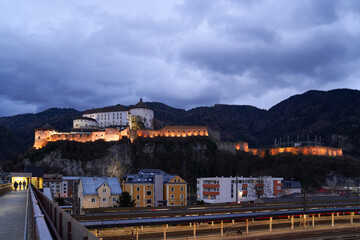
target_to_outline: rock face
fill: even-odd
[[[131,149],[126,145],[113,145],[107,150],[107,154],[100,158],[88,161],[84,161],[80,160],[63,158],[61,150],[57,149],[51,152],[35,164],[50,170],[50,172],[55,171],[61,171],[64,175],[77,176],[100,176],[117,177],[121,177],[130,171],[132,165],[131,154]],[[26,158],[24,162],[28,161]]]

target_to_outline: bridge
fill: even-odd
[[[360,230],[360,201],[352,199],[340,202],[309,202],[306,207],[298,202],[292,202],[276,204],[244,205],[231,204],[177,207],[143,208],[122,208],[88,209],[85,215],[80,215],[73,218],[54,202],[48,198],[41,192],[32,186],[27,190],[13,191],[11,184],[0,186],[0,235],[0,239],[74,239],[91,240],[100,238],[105,239],[155,239],[183,239],[187,238],[210,239],[290,239],[310,239],[316,236],[332,237],[337,236],[353,239]]]

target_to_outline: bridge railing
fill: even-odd
[[[49,227],[51,233],[54,239],[75,240],[99,240],[76,220],[61,208],[58,205],[58,204],[49,199],[42,193],[36,188],[32,187],[32,188],[42,210]]]
[[[32,187],[28,190],[27,195],[27,200],[25,228],[24,240],[28,239],[41,240],[53,239],[45,220],[43,213],[42,213],[40,208],[39,203],[36,198]],[[28,225],[31,225],[30,229],[29,231]]]

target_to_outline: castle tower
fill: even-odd
[[[39,149],[47,145],[48,142],[51,141],[51,136],[57,132],[54,128],[47,123],[43,127],[35,129],[35,139],[33,147],[36,149]]]
[[[132,124],[131,120],[135,118],[133,117],[136,116],[138,120],[139,121],[143,123],[145,128],[148,129],[153,129],[153,125],[154,113],[152,109],[146,104],[143,101],[141,97],[140,100],[136,105],[130,106],[129,111],[129,115],[128,117],[129,121],[129,125],[132,130]]]

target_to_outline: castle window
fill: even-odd
[[[40,136],[37,138],[40,139]]]

